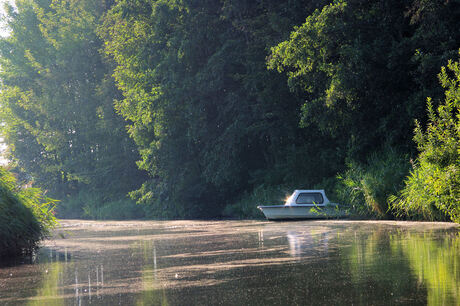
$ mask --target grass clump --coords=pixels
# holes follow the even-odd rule
[[[361,164],[354,162],[348,163],[348,169],[344,174],[339,176],[339,181],[336,193],[341,203],[345,204],[350,207],[353,213],[358,215],[379,218],[392,218],[392,213],[389,204],[389,199],[401,189],[403,185],[403,181],[409,171],[410,165],[408,158],[389,146],[385,146],[383,150],[370,156],[365,164]]]
[[[24,189],[17,185],[16,180],[11,173],[0,167],[0,258],[10,257],[32,252],[37,246],[40,240],[44,238],[55,224],[55,219],[53,214],[54,206],[54,201],[44,196],[41,190],[34,188]]]

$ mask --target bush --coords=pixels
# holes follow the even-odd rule
[[[23,189],[17,185],[15,178],[8,172],[0,166],[0,257],[13,256],[32,252],[37,246],[40,240],[47,235],[56,222],[53,215],[54,201],[44,196],[41,190],[35,188]]]
[[[61,219],[74,219],[83,218],[84,212],[83,207],[83,203],[87,203],[88,201],[92,201],[92,199],[88,197],[88,193],[80,192],[73,196],[62,199],[59,203],[56,208],[56,216]]]
[[[135,219],[144,217],[145,213],[142,206],[137,204],[126,196],[121,196],[121,199],[115,200],[108,200],[98,193],[86,191],[80,191],[79,193],[64,200],[60,204],[57,209],[57,213],[60,218],[67,218],[65,219],[77,218],[103,220],[118,220]]]
[[[398,216],[414,219],[449,220],[460,223],[460,69],[459,62],[449,61],[447,68],[443,67],[439,76],[440,82],[445,90],[445,101],[434,111],[430,97],[428,101],[429,122],[425,133],[417,122],[414,139],[418,146],[420,153],[415,167],[405,182],[405,186],[398,197],[392,197],[392,208]],[[451,71],[454,75],[449,77],[447,69]]]
[[[102,203],[100,206],[96,206],[88,204],[84,206],[85,215],[93,219],[104,220],[129,220],[143,218],[145,215],[145,213],[142,206],[137,204],[132,200],[125,197],[119,200]]]
[[[291,194],[293,190],[279,186],[270,186],[260,185],[250,192],[243,195],[236,203],[226,206],[223,212],[223,216],[238,219],[259,219],[264,218],[263,213],[256,206],[263,205],[276,204],[280,205],[284,203],[285,198]]]
[[[408,158],[389,146],[387,144],[382,151],[371,155],[364,165],[354,162],[348,163],[348,169],[343,175],[339,176],[339,183],[336,192],[340,202],[349,206],[356,214],[376,217],[380,218],[392,216],[389,210],[389,198],[398,192],[402,187],[404,178],[409,171],[410,165]]]

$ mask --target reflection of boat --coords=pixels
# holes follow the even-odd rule
[[[308,219],[319,218],[342,217],[346,216],[345,212],[340,210],[337,204],[331,203],[326,196],[324,190],[295,190],[291,196],[286,201],[284,205],[257,206],[264,214],[267,219],[271,220],[294,219]]]

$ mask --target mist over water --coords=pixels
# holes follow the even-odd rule
[[[19,264],[0,268],[0,305],[107,305],[111,304],[132,305],[222,305],[351,304],[373,304],[377,305],[402,304],[458,305],[460,296],[460,228],[454,224],[397,222],[337,221],[267,222],[263,221],[220,221],[102,222],[73,220],[62,222],[53,239],[46,241],[31,263]]]

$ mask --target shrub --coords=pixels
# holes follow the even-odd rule
[[[145,213],[142,206],[137,204],[126,196],[122,196],[121,198],[116,200],[106,199],[98,193],[86,191],[81,191],[77,194],[69,197],[61,202],[57,209],[57,213],[60,218],[65,218],[69,219],[74,218],[92,219],[101,220],[107,220],[111,219],[116,220],[133,219],[145,217]]]
[[[238,219],[260,219],[264,217],[262,212],[256,206],[262,205],[277,204],[279,205],[284,204],[284,199],[292,193],[292,190],[281,186],[272,186],[260,185],[251,191],[243,195],[236,203],[226,206],[223,212],[223,216]]]
[[[6,170],[0,167],[0,257],[13,256],[31,252],[36,248],[40,240],[47,235],[56,222],[53,213],[55,201],[44,196],[40,189],[32,188],[24,189],[17,185],[15,178]]]
[[[93,219],[104,220],[125,220],[138,219],[144,217],[145,213],[142,206],[137,204],[132,200],[126,197],[122,198],[123,199],[102,203],[98,206],[92,205],[88,203],[83,207],[85,215]]]
[[[83,218],[84,214],[83,203],[88,203],[86,202],[93,200],[88,197],[87,193],[79,192],[79,193],[70,197],[65,198],[60,201],[56,208],[56,214],[58,218],[65,219],[72,219]]]
[[[359,215],[373,216],[378,218],[391,217],[391,213],[389,210],[389,200],[390,196],[397,193],[401,188],[405,177],[409,171],[410,164],[408,158],[389,146],[387,144],[382,151],[371,155],[365,164],[360,164],[356,162],[349,162],[348,169],[344,174],[339,176],[339,182],[336,192],[340,202],[349,205],[352,210]]]
[[[392,207],[396,215],[414,219],[451,220],[460,224],[460,69],[459,62],[449,61],[447,68],[443,67],[438,79],[445,90],[445,101],[437,107],[437,111],[434,110],[430,98],[426,101],[428,105],[429,123],[424,133],[419,123],[417,122],[414,139],[420,152],[416,165],[405,182],[405,186],[398,197],[392,197]],[[449,77],[448,69],[454,76]]]

